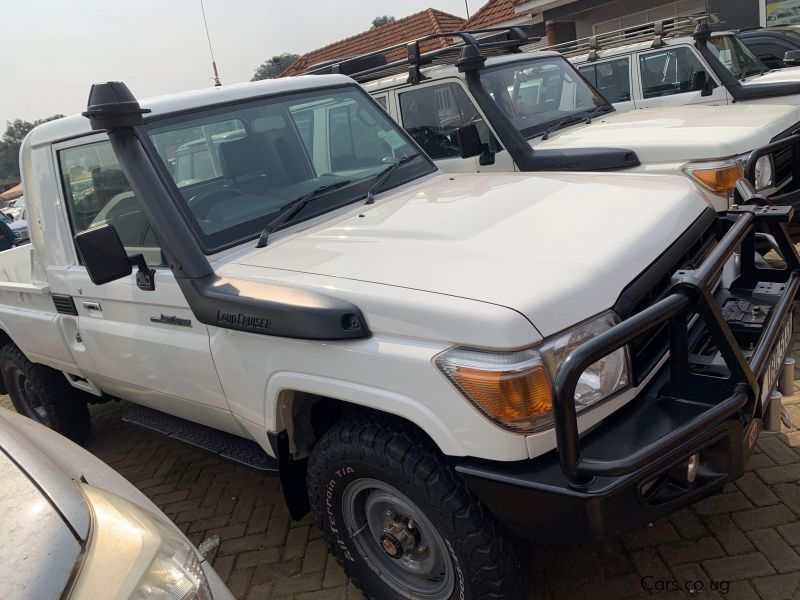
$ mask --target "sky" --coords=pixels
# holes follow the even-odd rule
[[[100,81],[123,80],[137,97],[145,97],[211,86],[211,64],[199,0],[0,0],[0,133],[8,120],[19,118],[29,121],[58,113],[69,114],[84,110],[91,83]],[[465,0],[204,0],[214,53],[223,84],[248,81],[258,65],[271,56],[285,52],[301,54],[370,28],[373,17],[386,14],[400,18],[431,7],[460,16],[466,15]],[[469,7],[474,14],[485,0],[469,0]]]

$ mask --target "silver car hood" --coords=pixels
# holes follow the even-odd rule
[[[8,451],[2,448],[0,454],[0,535],[6,550],[3,560],[3,576],[0,586],[4,597],[19,600],[61,597],[80,558],[82,547],[81,541],[59,512],[47,494],[33,482],[28,473],[8,455]],[[0,430],[0,443],[5,447],[7,429],[4,425]]]

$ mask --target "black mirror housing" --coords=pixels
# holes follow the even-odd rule
[[[103,285],[130,275],[132,271],[132,266],[124,247],[115,228],[109,225],[87,230],[75,236],[76,245],[92,282],[96,285]]]
[[[474,123],[457,128],[455,132],[455,136],[461,158],[464,159],[479,156],[483,153],[483,147],[477,127]]]
[[[800,50],[790,50],[785,53],[783,61],[785,65],[792,66],[796,66],[800,65]]]
[[[76,245],[91,280],[95,285],[103,285],[131,275],[134,265],[139,266],[136,279],[137,285],[142,290],[151,291],[155,289],[155,271],[147,267],[144,257],[140,254],[133,257],[129,257],[115,228],[109,224],[79,233],[74,237]]]

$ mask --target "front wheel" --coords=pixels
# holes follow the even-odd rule
[[[70,386],[63,374],[42,365],[31,363],[17,347],[9,344],[0,349],[0,373],[11,401],[18,412],[50,428],[80,444],[87,440],[91,429],[91,422],[87,404],[80,391]]]
[[[525,569],[520,560],[519,544],[470,493],[448,465],[446,459],[428,439],[405,423],[377,415],[363,414],[354,419],[342,421],[326,432],[314,449],[308,463],[308,485],[310,505],[331,552],[367,598],[422,598],[434,600],[493,598],[514,598],[524,593]]]

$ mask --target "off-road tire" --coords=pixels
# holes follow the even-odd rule
[[[333,556],[367,598],[378,600],[408,598],[408,594],[401,595],[382,581],[359,553],[343,523],[343,495],[349,483],[367,478],[384,482],[400,491],[420,508],[444,540],[454,567],[455,583],[450,599],[461,600],[517,598],[526,593],[529,567],[523,563],[527,546],[502,526],[496,519],[468,490],[449,465],[447,459],[430,440],[413,427],[401,421],[372,413],[360,413],[337,423],[323,435],[314,448],[308,462],[307,485],[311,510]]]
[[[5,388],[17,412],[45,425],[75,442],[81,444],[88,439],[91,428],[91,420],[86,400],[82,392],[70,386],[63,374],[42,365],[31,363],[16,346],[8,344],[0,349],[0,370]],[[35,395],[31,400],[30,393]]]

